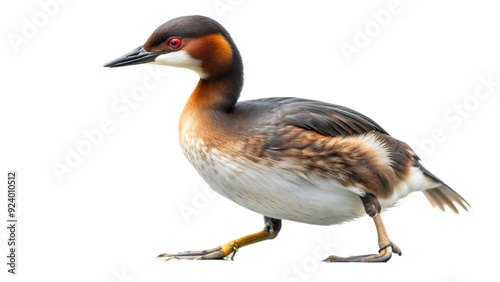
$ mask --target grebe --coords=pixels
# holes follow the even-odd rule
[[[401,249],[389,239],[380,215],[383,209],[391,206],[411,192],[422,191],[433,206],[437,206],[444,211],[445,205],[458,214],[457,204],[467,211],[468,202],[421,165],[418,157],[407,144],[393,138],[372,119],[349,108],[318,101],[296,98],[269,98],[237,102],[243,86],[243,65],[239,51],[226,29],[216,21],[204,16],[185,16],[170,20],[156,29],[144,44],[131,52],[108,63],[104,67],[119,67],[137,64],[150,63],[190,69],[199,74],[200,80],[186,103],[179,122],[179,142],[186,157],[214,191],[244,207],[264,215],[265,226],[264,230],[229,242],[210,250],[158,255],[170,259],[219,259],[231,257],[240,247],[276,237],[281,229],[282,219],[318,225],[334,225],[357,218],[367,213],[374,221],[378,234],[379,254],[346,257],[330,256],[324,261],[333,262],[354,261],[377,262],[390,260],[393,252],[401,255]]]

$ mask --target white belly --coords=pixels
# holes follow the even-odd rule
[[[199,173],[203,176],[213,190],[244,207],[256,212],[272,218],[291,220],[306,223],[322,225],[330,225],[348,221],[363,215],[364,211],[359,196],[342,188],[336,181],[319,179],[308,182],[290,171],[271,169],[266,167],[248,166],[244,169],[233,170],[232,166],[226,165],[218,168],[209,168],[202,170],[198,169]],[[214,175],[214,169],[217,169],[218,173]]]
[[[342,186],[334,180],[321,178],[313,179],[307,179],[287,170],[280,168],[278,164],[271,167],[240,158],[230,158],[214,149],[205,148],[202,141],[190,146],[182,146],[186,156],[200,174],[216,192],[244,207],[261,214],[272,218],[283,219],[318,225],[327,225],[336,224],[354,219],[365,214],[361,201],[358,195]]]

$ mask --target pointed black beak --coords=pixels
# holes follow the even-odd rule
[[[140,46],[132,51],[120,57],[105,64],[104,67],[119,67],[138,64],[153,62],[155,58],[164,53],[158,52],[148,52],[144,50],[142,46]]]

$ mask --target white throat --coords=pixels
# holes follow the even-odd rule
[[[185,50],[177,51],[160,55],[155,58],[154,64],[164,65],[189,69],[195,71],[202,79],[208,76],[203,70],[201,66],[202,61],[192,58]]]

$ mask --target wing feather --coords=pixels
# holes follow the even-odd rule
[[[319,101],[295,98],[273,98],[275,103],[280,106],[280,112],[283,116],[284,120],[287,125],[292,125],[297,127],[316,131],[324,135],[333,137],[340,136],[356,135],[374,131],[389,135],[383,128],[370,118],[356,111],[346,107]]]

